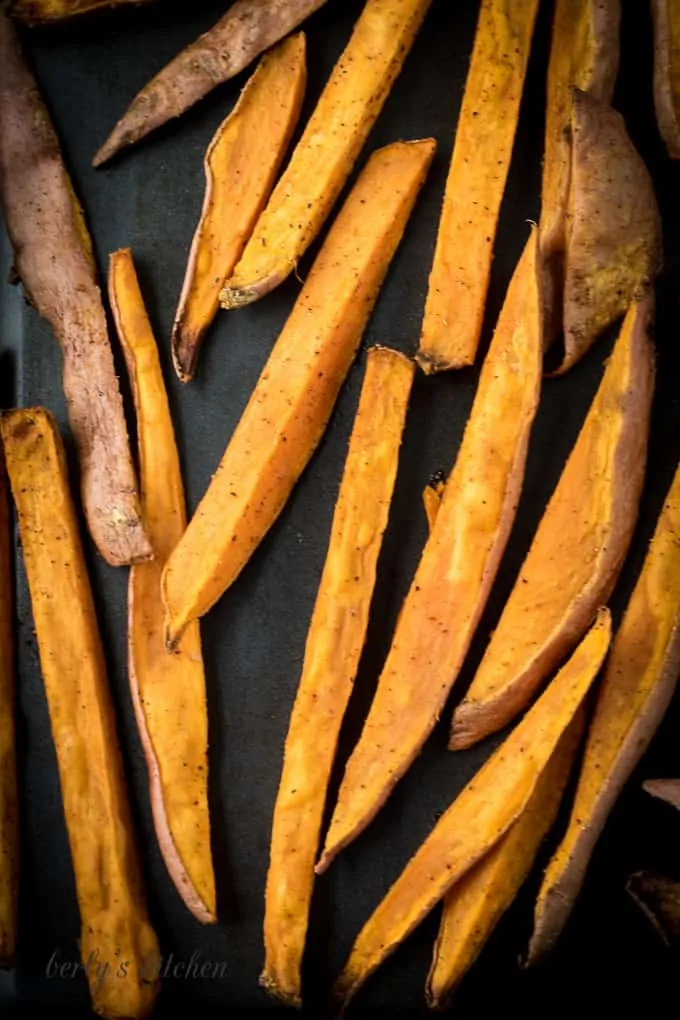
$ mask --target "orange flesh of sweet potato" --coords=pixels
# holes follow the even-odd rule
[[[128,369],[136,409],[143,516],[154,550],[154,560],[131,568],[128,596],[128,652],[130,685],[137,723],[148,767],[152,811],[159,845],[171,878],[190,911],[204,924],[215,921],[215,886],[211,853],[207,764],[208,727],[205,682],[198,621],[189,625],[173,654],[166,651],[163,635],[164,611],[160,594],[160,578],[165,561],[182,535],[186,524],[184,496],[177,449],[156,344],[148,321],[130,251],[126,248],[111,255],[109,279],[110,300]]]
[[[90,533],[103,557],[115,566],[150,557],[151,549],[141,523],[125,419],[87,229],[64,166],[57,139],[34,80],[23,59],[14,28],[5,14],[0,10],[0,193],[8,232],[15,252],[16,268],[31,301],[50,324],[60,344],[63,356],[63,382],[71,427],[79,454],[82,500]]]
[[[64,20],[83,14],[105,9],[133,4],[138,5],[150,0],[11,0],[9,7],[10,14],[14,19],[31,25]]]
[[[19,830],[16,762],[15,695],[13,620],[13,584],[11,564],[11,534],[4,462],[0,448],[0,967],[12,967],[15,957],[16,939],[19,853]]]
[[[286,40],[265,56],[245,87],[235,107],[219,127],[207,151],[205,159],[206,188],[202,213],[191,247],[187,269],[172,334],[172,352],[176,372],[183,382],[193,377],[201,339],[219,308],[219,293],[241,254],[274,183],[282,160],[298,119],[306,82],[305,36],[301,33]]]
[[[171,119],[179,116],[221,83],[233,78],[261,54],[286,36],[323,4],[325,0],[236,0],[214,26],[181,52],[140,91],[93,159],[93,166],[100,166],[120,150],[138,141]]]
[[[659,780],[649,780],[643,783],[643,789],[652,796],[662,800],[680,811],[680,780],[675,779],[661,779]]]
[[[654,66],[654,95],[657,123],[669,155],[674,159],[680,159],[680,8],[675,0],[652,0],[652,10],[654,25],[655,59]]]
[[[436,722],[459,671],[490,590],[515,514],[523,479],[530,430],[539,399],[542,364],[541,302],[538,289],[537,230],[533,230],[512,280],[480,378],[479,385],[454,468],[448,480],[439,511],[399,617],[392,642],[362,734],[348,762],[317,872],[324,871],[336,854],[367,826],[421,749]]]
[[[442,479],[427,484],[423,490],[422,495],[423,506],[425,513],[429,532],[431,532],[439,510],[445,488],[445,483]]]
[[[158,943],[149,922],[105,666],[77,523],[69,490],[63,446],[50,412],[39,408],[2,413],[0,424],[12,494],[16,508],[41,665],[59,771],[62,798],[71,851],[81,923],[80,953],[84,962],[94,953],[99,968],[87,968],[94,1010],[105,1017],[143,1017],[151,1010],[158,984],[144,976],[158,972]],[[122,961],[128,962],[126,976],[117,972]]]
[[[630,876],[625,889],[651,923],[664,943],[669,947],[680,935],[680,882],[650,873],[646,871],[641,871]]]
[[[314,879],[314,868],[328,785],[343,716],[350,696],[366,634],[378,558],[387,521],[397,470],[399,451],[415,365],[401,353],[376,346],[368,351],[366,371],[333,521],[327,555],[307,639],[303,669],[286,740],[284,763],[274,814],[264,924],[266,959],[260,982],[270,992],[292,1005],[300,1005],[300,973]]]
[[[654,374],[653,348],[647,333],[652,314],[652,298],[649,294],[641,303],[631,306],[580,434],[545,511],[523,565],[468,692],[454,714],[450,748],[461,749],[504,727],[528,702],[538,687],[580,638],[598,606],[610,596],[630,543],[643,484]]]
[[[233,582],[279,514],[323,434],[340,389],[353,360],[383,280],[436,150],[433,140],[394,143],[373,153],[332,227],[283,330],[278,339],[217,470],[184,535],[166,564],[162,582],[168,640],[174,643],[189,621],[205,614]]]
[[[298,261],[319,232],[342,189],[396,79],[432,0],[367,0],[347,46],[336,65],[283,174],[259,219],[221,299],[225,307],[236,307],[255,301],[276,287],[294,271]]]
[[[582,884],[592,852],[617,797],[654,734],[673,693],[680,670],[680,467],[667,497],[638,580],[614,640],[590,726],[571,816],[564,838],[547,869],[536,905],[534,931],[529,950],[530,963],[544,955],[554,944],[568,918]]]
[[[430,277],[417,361],[426,373],[463,367],[474,362],[482,329],[498,217],[511,160],[524,83],[539,0],[482,0],[471,60],[457,128]]]
[[[346,964],[335,985],[333,997],[336,1003],[344,1005],[378,966],[407,936],[458,881],[492,849],[522,814],[534,793],[538,782],[565,731],[578,711],[603,661],[610,640],[611,622],[607,609],[600,612],[595,623],[575,652],[539,699],[505,741],[486,762],[445,813],[384,898],[357,938]]]

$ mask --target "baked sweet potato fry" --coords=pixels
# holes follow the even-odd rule
[[[423,490],[422,495],[423,506],[425,513],[428,526],[428,533],[432,531],[441,503],[446,484],[444,480],[440,478],[428,483]]]
[[[533,230],[513,277],[480,378],[477,392],[453,470],[446,484],[440,508],[400,614],[390,648],[362,734],[348,762],[317,872],[325,871],[332,859],[368,825],[421,749],[439,717],[465,657],[492,584],[511,529],[523,481],[529,434],[539,400],[542,365],[541,305],[538,286],[537,230]]]
[[[380,288],[434,154],[434,140],[397,142],[373,153],[329,232],[288,320],[273,349],[216,472],[185,533],[166,564],[162,581],[168,642],[175,643],[188,623],[205,613],[231,585],[281,511],[322,436],[341,387],[354,358]]]
[[[208,148],[205,159],[206,188],[201,216],[191,247],[187,269],[172,334],[172,353],[176,371],[181,381],[188,381],[193,375],[201,341],[219,306],[219,293],[239,258],[273,186],[284,155],[298,119],[306,83],[305,37],[299,32],[265,55],[244,89],[236,105],[219,127]]]
[[[654,27],[654,95],[657,123],[669,156],[674,159],[680,159],[680,10],[675,0],[652,0],[652,11]]]
[[[154,77],[138,94],[93,159],[93,166],[100,166],[123,148],[135,143],[168,121],[179,116],[220,84],[234,77],[265,51],[285,37],[323,4],[324,0],[236,0],[221,19],[210,29],[184,50]]]
[[[529,963],[539,959],[553,946],[566,922],[584,880],[590,857],[615,801],[654,734],[669,703],[680,672],[680,467],[668,494],[639,577],[613,644],[590,726],[570,819],[564,838],[547,868],[536,906],[534,931],[529,950]]]
[[[526,705],[540,684],[578,641],[596,609],[611,593],[629,546],[636,520],[645,471],[650,409],[654,378],[653,348],[648,333],[654,303],[650,293],[641,303],[631,306],[583,426],[543,516],[503,612],[467,694],[454,713],[450,748],[458,750],[469,746],[506,725]]]
[[[303,669],[286,740],[283,769],[274,813],[264,928],[266,959],[260,982],[268,991],[292,1005],[301,1005],[300,973],[314,879],[314,868],[327,791],[340,729],[364,644],[379,555],[396,477],[400,445],[415,367],[414,362],[394,350],[376,346],[368,351],[365,375],[332,524],[327,555],[307,639]]]
[[[468,75],[456,131],[454,146],[443,203],[416,361],[427,374],[473,364],[482,329],[497,224],[512,153],[539,0],[482,0]]]
[[[19,833],[16,758],[13,594],[13,581],[11,565],[11,535],[4,460],[0,447],[0,968],[12,967],[15,957],[16,941],[19,851]]]
[[[131,568],[128,592],[128,663],[132,701],[148,768],[151,805],[158,842],[169,874],[188,908],[203,924],[215,921],[215,887],[211,851],[208,797],[208,728],[205,681],[198,621],[189,625],[173,654],[166,651],[163,635],[164,611],[160,593],[162,568],[187,525],[180,466],[158,352],[143,303],[130,250],[124,248],[110,257],[109,286],[110,301],[129,374],[136,409],[143,517],[154,551],[154,560]]]
[[[149,923],[104,658],[74,509],[70,496],[64,451],[56,425],[48,411],[39,408],[2,413],[0,424],[12,494],[16,508],[42,672],[55,748],[81,921],[80,951],[83,962],[94,958],[99,966],[87,968],[93,1009],[106,1018],[143,1017],[150,1011],[158,989],[158,981],[149,978],[159,971],[158,941]]]
[[[680,810],[680,780],[674,779],[660,779],[658,780],[648,780],[642,784],[643,788],[647,793],[656,798],[664,801],[678,810]]]
[[[82,14],[87,14],[106,9],[123,6],[140,5],[151,0],[10,0],[9,13],[16,20],[31,25],[67,20]]]
[[[669,947],[680,935],[680,882],[645,871],[641,871],[630,876],[626,885],[626,890],[633,900],[649,920],[664,943]]]
[[[476,774],[445,813],[384,898],[357,938],[347,962],[334,987],[333,1000],[339,1006],[345,1005],[375,969],[415,928],[448,891],[492,850],[524,812],[565,731],[570,725],[600,668],[608,647],[611,630],[610,613],[605,609],[599,613],[595,623],[569,660],[518,725]]]
[[[238,307],[255,301],[276,287],[294,271],[300,258],[318,234],[348,178],[410,49],[432,0],[367,0],[347,46],[337,62],[286,168],[259,218],[221,298],[225,307]]]
[[[0,9],[0,193],[7,229],[14,249],[16,270],[33,305],[49,322],[61,346],[63,358],[63,382],[71,427],[79,455],[81,494],[89,531],[103,557],[115,566],[149,558],[152,550],[142,527],[126,424],[88,232],[60,153],[59,144],[32,75],[24,61],[15,30],[7,15]]]

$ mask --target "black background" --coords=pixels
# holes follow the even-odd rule
[[[125,657],[126,570],[107,567],[88,544],[88,555],[145,867],[150,910],[165,956],[225,962],[226,978],[212,981],[166,980],[156,1015],[222,1016],[225,1010],[278,1009],[257,986],[262,959],[261,924],[271,816],[286,730],[363,368],[361,356],[345,386],[324,440],[282,515],[242,575],[203,624],[210,718],[211,801],[220,924],[202,929],[183,906],[166,875],[152,831],[144,765],[127,688]],[[166,371],[191,510],[201,496],[300,287],[294,278],[256,306],[220,316],[205,345],[196,380],[184,388],[171,372],[168,339],[193,232],[203,199],[203,151],[246,79],[246,74],[214,91],[202,104],[103,170],[93,171],[88,162],[136,91],[180,49],[224,12],[224,2],[167,2],[23,34],[85,208],[101,269],[115,248],[131,245]],[[672,994],[676,961],[623,890],[628,873],[644,866],[679,878],[680,816],[640,792],[641,778],[680,774],[676,733],[680,715],[677,697],[650,749],[622,796],[597,847],[583,893],[554,958],[535,972],[521,971],[517,961],[527,945],[539,866],[455,997],[454,1010],[462,1019],[514,1008],[531,1017],[569,1009],[584,1013],[624,1006],[655,1012],[662,995]],[[78,916],[57,776],[24,576],[18,555],[18,713],[23,844],[19,952],[16,973],[0,976],[0,1016],[32,1016],[61,1007],[74,1017],[89,1016],[86,980],[47,978],[46,965],[53,953],[77,960]],[[380,342],[415,351],[438,215],[477,14],[477,0],[436,0],[365,150],[399,138],[437,137],[439,152],[366,333],[365,343]],[[305,969],[306,1013],[315,1016],[360,927],[431,826],[498,741],[455,754],[445,751],[450,705],[437,730],[376,821],[316,885]],[[626,600],[680,452],[678,377],[680,234],[673,197],[680,184],[680,169],[666,157],[654,122],[652,98],[652,32],[647,0],[624,0],[622,65],[615,100],[654,176],[664,216],[666,268],[660,284],[657,323],[658,371],[647,481],[637,534],[612,603],[616,619]],[[426,532],[419,493],[433,471],[451,468],[476,385],[478,368],[427,379],[417,374],[391,518],[383,549],[367,647],[341,739],[340,768],[356,739]],[[520,511],[494,591],[453,698],[464,693],[601,376],[611,334],[563,379],[547,380],[534,430]],[[527,219],[537,219],[551,3],[541,9],[497,243],[484,338],[485,348],[511,273],[527,237]],[[67,431],[57,344],[16,287],[0,287],[3,402],[47,404]],[[352,1015],[424,1016],[423,988],[437,925],[437,911],[378,972],[357,999]],[[360,0],[331,0],[307,23],[309,82],[303,124],[362,7]],[[0,275],[5,281],[12,261],[4,235],[0,239]],[[316,247],[300,266],[304,277]]]

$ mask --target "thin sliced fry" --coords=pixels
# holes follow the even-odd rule
[[[660,779],[658,780],[648,780],[642,784],[643,789],[652,796],[663,801],[680,811],[680,780],[674,779]]]
[[[66,20],[82,15],[98,11],[121,6],[139,5],[151,0],[10,0],[9,7],[9,14],[17,20],[30,25],[41,24]]]
[[[680,8],[675,0],[652,0],[652,11],[654,26],[655,53],[654,72],[654,95],[657,123],[669,155],[674,159],[680,159]]]
[[[442,479],[438,479],[427,484],[423,490],[422,495],[422,500],[428,526],[428,531],[431,532],[434,526],[435,520],[440,508],[445,488],[445,481]]]
[[[11,561],[11,534],[4,459],[0,447],[0,969],[13,966],[16,951],[19,854],[19,832],[16,760],[13,588]]]

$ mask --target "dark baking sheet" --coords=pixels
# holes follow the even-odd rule
[[[166,979],[156,1015],[222,1016],[225,1010],[277,1009],[257,987],[262,957],[261,926],[270,823],[286,730],[363,367],[361,356],[343,391],[326,436],[280,519],[231,590],[203,623],[210,716],[211,799],[220,924],[204,929],[186,911],[166,876],[153,836],[143,760],[125,682],[125,570],[111,569],[87,548],[145,866],[150,910],[166,959],[224,962],[221,980]],[[230,109],[247,75],[219,88],[197,108],[109,167],[95,173],[88,161],[134,93],[173,55],[217,19],[225,3],[167,1],[157,5],[24,34],[92,230],[100,267],[117,247],[131,245],[164,361],[191,509],[201,496],[300,286],[294,278],[258,305],[220,317],[203,352],[197,379],[183,388],[171,371],[167,341],[203,191],[202,155],[218,123]],[[675,961],[623,891],[628,872],[645,866],[679,878],[680,817],[640,792],[640,778],[680,772],[676,735],[680,714],[677,698],[651,748],[623,795],[597,848],[582,896],[553,960],[535,973],[517,967],[529,933],[538,868],[454,1000],[456,1013],[465,1019],[513,1009],[528,1015],[639,1004],[649,1012],[670,987]],[[55,763],[23,571],[17,556],[19,721],[23,847],[18,967],[15,974],[0,976],[0,1015],[30,1017],[65,1008],[71,1017],[89,1016],[86,980],[48,977],[49,959],[76,960],[79,925]],[[365,151],[398,138],[436,136],[439,152],[366,334],[365,343],[390,343],[412,353],[416,344],[441,197],[476,21],[477,0],[436,1]],[[459,755],[444,750],[450,705],[432,738],[377,820],[316,885],[305,971],[307,1014],[318,1015],[330,982],[360,927],[439,815],[492,749],[494,740]],[[658,289],[658,374],[647,482],[636,538],[612,604],[618,619],[680,452],[677,337],[680,234],[673,197],[680,173],[664,155],[652,115],[652,29],[646,0],[624,0],[622,69],[615,101],[653,172],[665,216],[666,271]],[[426,531],[419,493],[432,472],[452,465],[476,385],[478,369],[416,380],[390,524],[383,551],[367,647],[343,732],[339,768],[355,741]],[[520,511],[489,606],[454,696],[458,700],[470,679],[601,375],[611,335],[564,379],[547,381],[533,435]],[[544,97],[551,4],[542,7],[496,250],[485,334],[486,345],[530,220],[538,216]],[[44,322],[25,304],[20,289],[3,285],[0,295],[3,402],[48,405],[66,431],[58,349]],[[437,925],[437,911],[374,976],[355,1004],[354,1015],[424,1016],[423,987]],[[308,22],[309,84],[306,111],[310,109],[362,6],[361,0],[333,0]],[[6,280],[12,258],[2,235],[0,273]],[[305,276],[313,251],[300,266]]]

